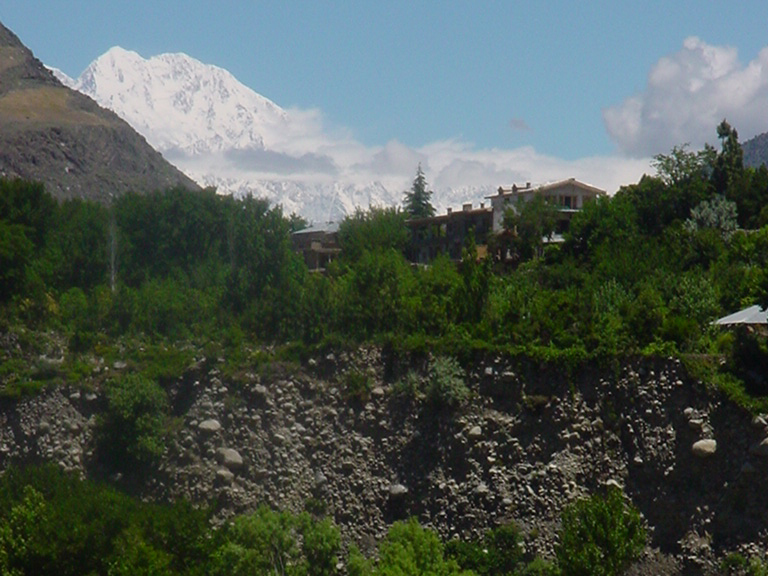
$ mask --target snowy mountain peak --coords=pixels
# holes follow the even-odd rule
[[[205,64],[183,53],[169,53],[145,59],[135,52],[118,47],[113,47],[89,65],[76,81],[74,87],[124,118],[148,139],[150,143],[162,152],[192,154],[219,152],[232,148],[245,149],[263,149],[274,139],[279,139],[289,121],[288,114],[277,105],[240,83],[227,71],[219,67]]]
[[[307,109],[287,111],[240,83],[230,72],[180,53],[163,54],[146,59],[134,52],[115,46],[91,64],[76,81],[58,72],[56,77],[118,114],[187,175],[203,186],[215,186],[219,192],[260,196],[282,206],[285,213],[298,213],[310,221],[321,222],[338,219],[360,207],[400,205],[404,191],[410,186],[417,164],[431,165],[436,193],[433,200],[438,211],[492,194],[501,182],[519,181],[528,177],[483,158],[468,160],[465,147],[447,142],[444,147],[419,152],[394,141],[378,147],[365,147],[344,130],[327,131],[319,110]]]

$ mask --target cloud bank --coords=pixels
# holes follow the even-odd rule
[[[617,105],[603,110],[603,118],[607,131],[623,153],[635,157],[647,157],[667,152],[674,146],[689,142],[694,149],[700,148],[707,142],[716,143],[716,126],[725,118],[737,129],[742,141],[768,130],[768,47],[761,50],[757,57],[746,65],[741,64],[735,47],[710,45],[696,37],[688,37],[680,51],[660,59],[651,69],[645,90]]]

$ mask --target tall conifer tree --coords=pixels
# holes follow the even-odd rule
[[[404,193],[404,208],[411,218],[420,218],[431,217],[435,215],[435,210],[430,200],[432,195],[432,191],[428,190],[426,179],[420,163],[419,163],[416,177],[413,182],[411,189]]]

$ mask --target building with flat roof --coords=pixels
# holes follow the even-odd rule
[[[558,232],[562,232],[566,228],[573,214],[579,211],[588,203],[606,195],[606,191],[579,181],[574,178],[564,180],[535,187],[529,182],[524,186],[513,185],[509,188],[499,187],[497,194],[487,197],[490,201],[493,214],[492,228],[494,233],[502,232],[503,228],[504,213],[510,208],[514,209],[522,202],[526,202],[539,193],[557,207],[560,215],[558,226]]]
[[[469,233],[473,235],[479,253],[483,253],[492,229],[492,209],[483,203],[474,209],[472,203],[465,203],[460,210],[453,210],[449,207],[446,213],[434,217],[410,219],[406,223],[411,232],[411,239],[407,253],[408,258],[412,263],[427,264],[441,254],[445,254],[454,260],[460,260],[462,256],[462,251]]]

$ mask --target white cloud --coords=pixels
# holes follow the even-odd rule
[[[674,146],[689,142],[694,149],[702,147],[705,142],[716,143],[716,126],[725,118],[737,129],[742,141],[768,130],[768,48],[764,48],[755,59],[745,66],[739,61],[737,51],[734,47],[710,45],[696,37],[689,37],[684,42],[681,50],[658,61],[649,73],[646,89],[617,105],[603,110],[603,117],[607,130],[622,152],[634,156],[649,156],[667,152]]]

